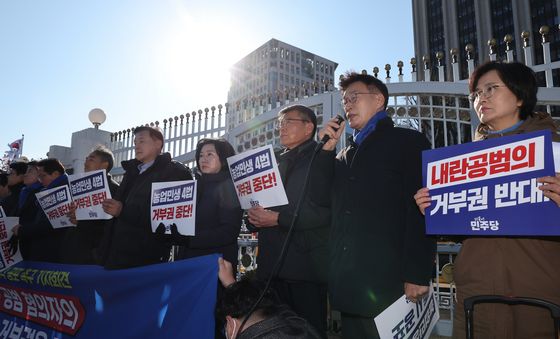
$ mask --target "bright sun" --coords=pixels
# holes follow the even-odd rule
[[[233,64],[243,57],[245,52],[256,46],[249,46],[248,39],[243,39],[243,35],[227,20],[220,20],[216,18],[208,17],[203,20],[191,16],[183,10],[177,21],[169,23],[165,33],[160,42],[159,50],[155,50],[157,63],[159,87],[176,93],[166,93],[186,97],[184,96],[196,97],[196,102],[200,102],[206,105],[216,105],[226,103],[230,80],[230,69]]]

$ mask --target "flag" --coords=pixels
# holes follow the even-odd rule
[[[8,144],[8,146],[10,150],[6,152],[8,156],[12,160],[16,159],[22,155],[23,143],[23,134],[21,139],[18,139]]]

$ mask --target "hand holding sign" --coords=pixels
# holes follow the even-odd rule
[[[543,194],[547,197],[552,200],[560,207],[560,173],[557,173],[556,176],[548,176],[540,178],[536,181],[543,184],[542,186],[539,186],[539,189],[543,191]]]
[[[121,202],[117,200],[113,199],[107,199],[102,202],[102,206],[105,213],[112,215],[113,217],[117,217],[120,215],[123,206]]]
[[[414,198],[418,207],[423,215],[425,215],[425,209],[430,206],[431,202],[431,198],[429,194],[429,189],[425,187],[421,188],[421,190],[420,188],[414,196]]]
[[[248,212],[249,221],[255,226],[260,228],[261,227],[270,227],[277,226],[278,222],[279,212],[268,210],[260,206],[256,206],[249,209]]]

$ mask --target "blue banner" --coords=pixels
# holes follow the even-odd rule
[[[546,198],[538,187],[537,178],[555,175],[550,131],[539,131],[530,133],[447,147],[423,152],[423,179],[424,187],[428,187],[432,201],[430,206],[426,210],[426,233],[431,234],[446,234],[492,236],[513,235],[540,236],[560,235],[560,208],[553,202]]]
[[[31,262],[22,262],[0,273],[0,338],[214,338],[214,314],[218,277],[217,254],[182,261],[114,271],[91,265],[68,265]]]

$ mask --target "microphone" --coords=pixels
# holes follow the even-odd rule
[[[315,149],[315,153],[316,152],[321,149],[324,144],[330,140],[330,136],[327,134],[325,134],[321,140],[320,140]],[[345,120],[344,117],[339,114],[335,117],[336,119],[336,121],[335,122],[340,126],[341,123]],[[334,130],[337,131],[338,129],[338,128]]]
[[[319,143],[322,145],[324,145],[329,139],[330,141],[330,136],[327,134],[325,134]],[[340,125],[344,119],[341,115],[337,115],[336,118],[336,122],[340,127]],[[337,131],[338,129],[338,128],[334,130]]]

